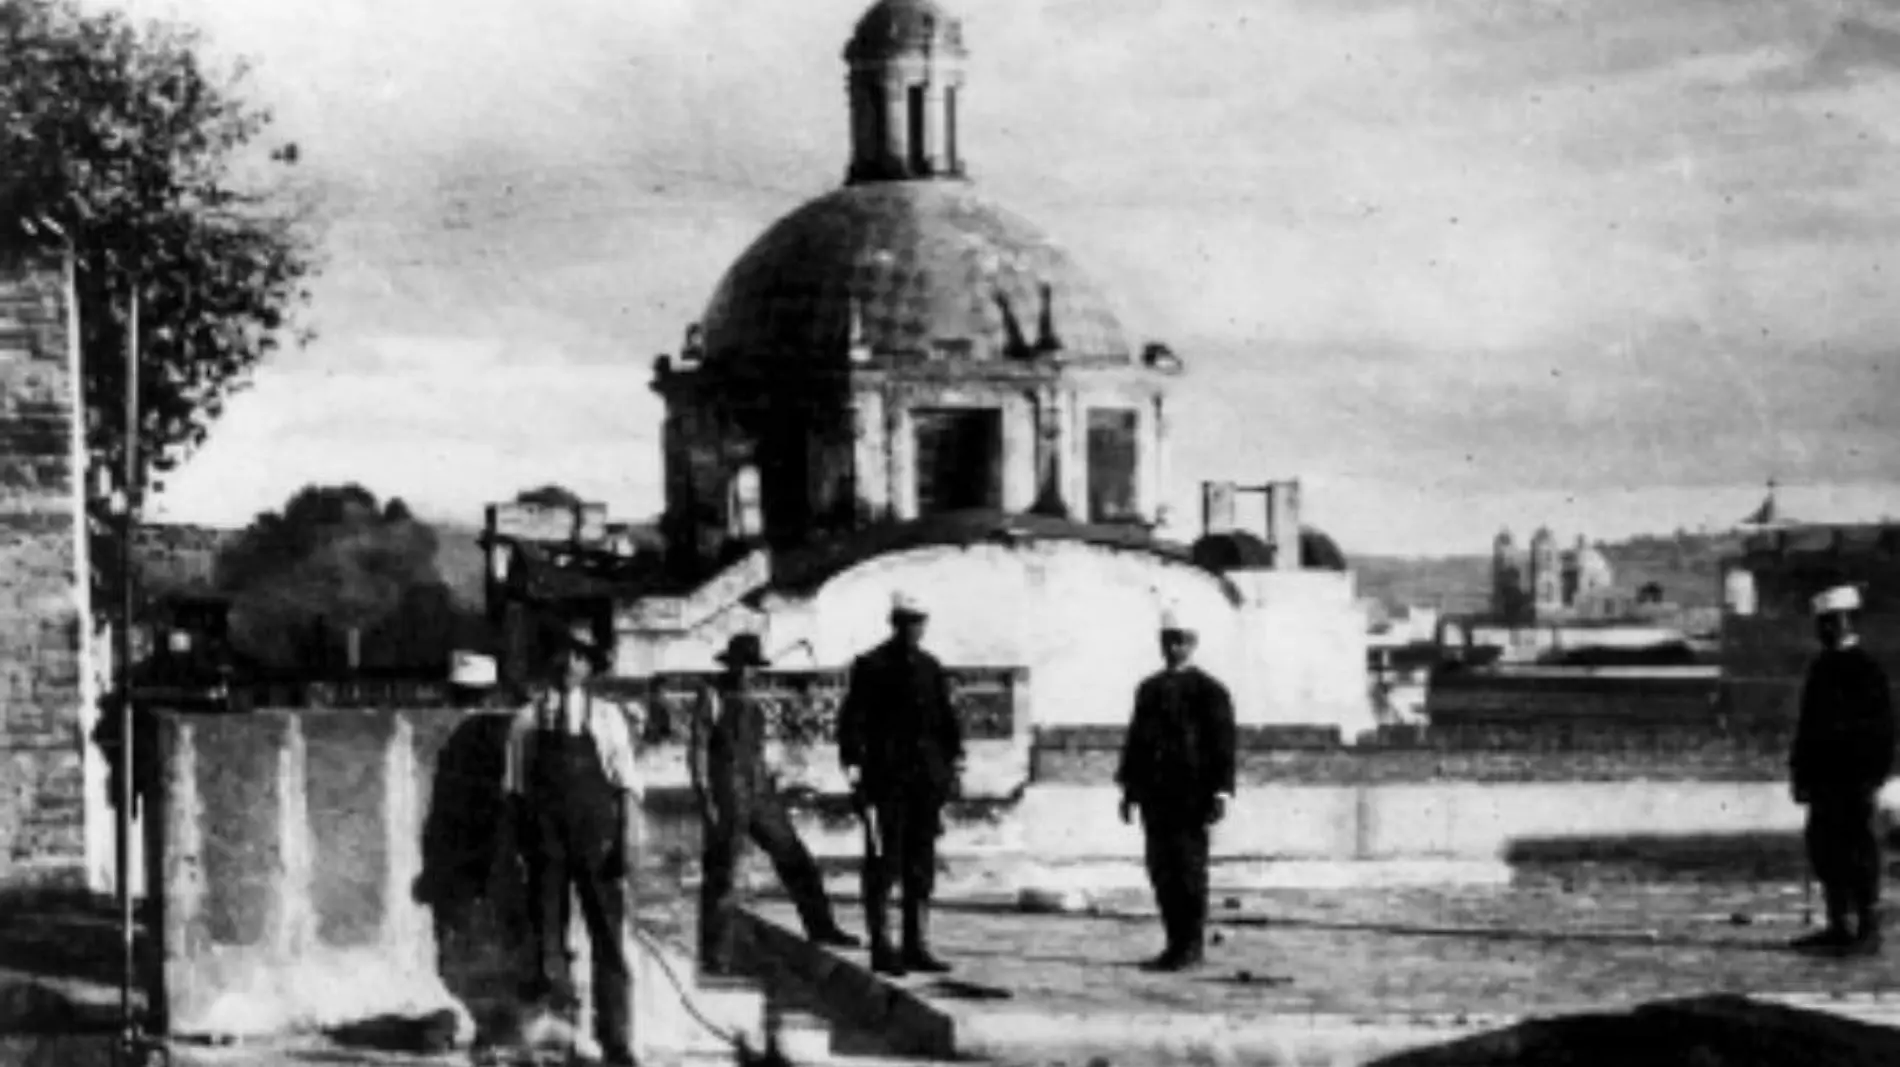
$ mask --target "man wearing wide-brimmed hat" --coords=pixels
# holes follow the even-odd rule
[[[832,947],[852,947],[859,943],[838,926],[817,863],[798,836],[765,758],[766,710],[757,685],[757,671],[770,665],[757,634],[739,633],[715,659],[725,668],[717,682],[700,690],[690,746],[693,777],[706,821],[702,860],[700,950],[702,969],[711,974],[729,973],[733,966],[731,916],[738,903],[734,877],[749,839],[767,854],[798,912],[809,940]]]
[[[1116,778],[1123,792],[1119,816],[1127,823],[1138,808],[1144,833],[1146,864],[1164,927],[1166,943],[1163,953],[1144,965],[1149,970],[1176,971],[1198,965],[1204,956],[1211,826],[1221,820],[1235,791],[1236,725],[1230,693],[1223,684],[1191,663],[1198,635],[1174,610],[1167,610],[1159,622],[1159,641],[1165,667],[1139,684]]]
[[[928,944],[929,905],[935,887],[937,838],[943,833],[942,810],[957,791],[964,755],[961,724],[949,694],[948,678],[940,662],[921,647],[928,614],[917,600],[900,592],[894,596],[890,616],[892,638],[854,661],[836,726],[840,760],[866,824],[867,853],[863,869],[863,897],[873,970],[885,974],[948,971],[949,966],[930,952]],[[888,929],[888,901],[893,882],[900,883],[903,913],[902,953],[893,948]]]
[[[625,948],[626,899],[623,885],[628,875],[638,789],[634,730],[622,710],[593,698],[586,686],[611,666],[612,650],[591,625],[575,623],[547,631],[556,655],[544,669],[540,692],[516,717],[509,734],[504,767],[504,789],[510,796],[528,873],[533,956],[526,997],[533,1005],[557,1016],[570,1016],[578,1006],[566,939],[570,890],[578,897],[591,948],[596,1031],[601,1053],[609,1064],[634,1064],[631,1040],[631,975]]]
[[[1793,798],[1808,808],[1805,838],[1811,868],[1822,887],[1827,917],[1826,929],[1796,941],[1796,947],[1871,952],[1879,950],[1880,847],[1875,827],[1878,794],[1894,769],[1895,726],[1889,681],[1882,667],[1860,646],[1854,621],[1863,604],[1858,588],[1846,584],[1822,591],[1811,602],[1821,652],[1811,661],[1803,689],[1790,762]]]

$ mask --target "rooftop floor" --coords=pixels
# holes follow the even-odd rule
[[[1262,891],[1216,900],[1207,966],[1185,975],[1151,976],[1135,966],[1161,948],[1158,923],[1137,900],[1111,900],[1102,914],[1023,914],[995,904],[945,904],[932,922],[938,952],[957,965],[956,977],[1008,991],[1011,1006],[1066,1012],[1114,1009],[1302,1014],[1343,1014],[1372,1017],[1464,1015],[1505,1016],[1583,1010],[1712,992],[1886,993],[1900,1002],[1900,944],[1879,958],[1846,960],[1809,957],[1785,948],[1801,932],[1801,886],[1628,885],[1619,887]],[[797,924],[788,904],[772,900],[760,912],[792,930]],[[862,929],[854,902],[842,921]]]
[[[1153,976],[1136,965],[1160,949],[1160,931],[1150,905],[1135,894],[1111,895],[1085,913],[1024,914],[999,901],[945,901],[932,920],[935,949],[956,967],[952,983],[921,975],[897,983],[955,1022],[957,1047],[1007,1062],[1047,1062],[1122,1049],[1172,1047],[1164,1035],[1225,1034],[1218,1044],[1235,1053],[1263,1035],[1326,1031],[1340,1038],[1388,1032],[1387,1052],[1515,1026],[1529,1019],[1624,1011],[1659,1002],[1734,993],[1886,1023],[1900,1021],[1900,943],[1878,958],[1828,959],[1797,954],[1785,946],[1803,931],[1801,884],[1627,880],[1578,868],[1493,887],[1270,890],[1216,896],[1207,966],[1187,974]],[[756,909],[762,917],[795,932],[797,924],[787,904],[768,899]],[[861,922],[855,903],[840,902],[850,927]],[[844,955],[861,966],[864,953]]]

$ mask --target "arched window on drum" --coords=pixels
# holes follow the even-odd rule
[[[1734,568],[1725,573],[1723,606],[1729,614],[1751,617],[1757,614],[1758,606],[1756,582],[1753,573],[1743,568]]]

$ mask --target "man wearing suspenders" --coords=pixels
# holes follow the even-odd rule
[[[810,941],[832,947],[855,947],[859,942],[838,926],[817,864],[794,828],[765,757],[766,714],[756,690],[756,671],[769,665],[756,634],[737,634],[716,658],[726,669],[718,681],[700,691],[693,726],[691,769],[705,818],[700,915],[700,966],[709,974],[726,974],[733,968],[730,915],[736,904],[735,875],[749,838],[765,851],[796,908]]]
[[[639,794],[633,732],[621,709],[592,698],[585,685],[609,667],[612,653],[583,626],[571,626],[557,634],[557,656],[544,689],[515,717],[509,736],[503,773],[528,871],[529,917],[534,951],[525,999],[564,1016],[577,1006],[566,942],[570,893],[577,894],[592,950],[594,1015],[601,1056],[607,1064],[634,1065],[631,1037],[631,980],[626,948],[625,880],[628,876],[634,815]]]

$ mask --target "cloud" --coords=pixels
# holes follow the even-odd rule
[[[305,484],[359,481],[384,496],[399,495],[433,515],[473,517],[473,508],[532,484],[565,483],[609,501],[616,511],[645,516],[658,508],[660,404],[647,387],[650,371],[640,364],[578,368],[511,349],[500,341],[419,335],[371,339],[356,370],[321,364],[281,369],[233,402],[206,446],[166,487],[163,504],[169,513],[206,516],[205,521],[241,521]]]
[[[1801,61],[1769,76],[1768,84],[1787,89],[1822,89],[1851,84],[1865,77],[1886,75],[1900,70],[1900,19],[1890,12],[1881,16],[1870,12],[1866,15],[1854,15],[1841,19],[1810,54]]]

